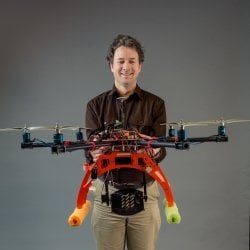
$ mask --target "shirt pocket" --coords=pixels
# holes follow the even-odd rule
[[[132,129],[136,129],[139,132],[143,134],[152,135],[152,128],[153,124],[151,120],[148,119],[148,117],[131,117],[131,119],[129,121],[129,125]]]

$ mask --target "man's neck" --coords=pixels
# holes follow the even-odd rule
[[[121,97],[122,97],[126,99],[127,98],[134,93],[136,86],[130,89],[128,89],[124,87],[121,87],[117,88],[116,86],[117,91]]]

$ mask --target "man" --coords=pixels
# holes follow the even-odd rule
[[[118,35],[113,41],[108,51],[107,60],[114,77],[114,85],[112,89],[97,96],[88,102],[86,112],[86,121],[87,133],[88,137],[92,132],[105,127],[105,124],[115,124],[118,120],[124,129],[135,129],[139,132],[141,137],[148,139],[154,136],[166,136],[166,127],[159,124],[166,123],[166,114],[164,101],[155,95],[140,88],[137,82],[138,77],[141,71],[144,60],[144,52],[140,43],[132,37],[127,35]],[[91,222],[96,240],[98,250],[123,250],[126,246],[128,250],[154,250],[156,246],[156,242],[160,227],[161,222],[158,202],[159,192],[156,182],[150,176],[134,169],[121,169],[113,170],[107,181],[110,195],[129,185],[139,192],[144,192],[146,187],[148,199],[143,203],[144,209],[133,214],[126,215],[126,212],[118,214],[111,210],[111,206],[101,200],[104,188],[104,178],[99,178],[95,181],[94,185],[96,189],[94,193],[94,205]],[[166,155],[165,148],[153,149],[152,156],[157,162],[161,161]],[[95,162],[105,149],[103,148],[91,152],[88,156],[89,160]]]

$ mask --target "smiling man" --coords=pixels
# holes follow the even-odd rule
[[[123,46],[117,48],[114,54],[114,57],[110,65],[111,70],[114,76],[115,82],[115,86],[121,96],[126,97],[130,96],[134,91],[136,87],[137,81],[137,79],[141,70],[142,65],[139,59],[139,55],[135,49]]]
[[[114,169],[105,177],[99,177],[93,184],[96,188],[94,194],[94,204],[91,221],[97,245],[97,250],[123,250],[127,247],[128,250],[154,250],[155,248],[161,222],[158,202],[159,192],[157,184],[150,176],[135,169],[128,168]],[[153,136],[166,136],[166,127],[159,124],[166,123],[166,113],[164,101],[159,97],[140,88],[138,84],[138,77],[141,71],[144,60],[144,52],[140,43],[133,37],[126,35],[117,35],[108,49],[107,60],[114,78],[114,83],[112,89],[100,94],[89,101],[86,110],[86,118],[87,136],[97,130],[102,130],[106,125],[115,124],[118,120],[122,125],[122,129],[136,129],[143,138],[150,138]],[[138,209],[134,214],[128,213],[127,208],[119,208],[119,214],[109,205],[102,201],[102,195],[108,185],[111,202],[112,205],[112,194],[119,192],[133,189],[137,193],[142,193],[147,189],[147,201],[144,202],[143,209]],[[166,154],[165,148],[158,148],[153,150],[152,157],[158,162],[165,158]],[[105,153],[106,148],[95,150],[90,152],[87,157],[90,162],[95,162],[101,154]]]

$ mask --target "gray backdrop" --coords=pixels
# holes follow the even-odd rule
[[[138,38],[146,48],[146,59],[140,79],[140,86],[161,96],[166,102],[169,121],[183,120],[190,121],[224,118],[250,118],[249,55],[249,44],[250,2],[242,0],[204,0],[188,1],[172,0],[152,1],[88,0],[53,1],[37,0],[0,0],[0,127],[48,125],[83,125],[85,106],[89,99],[112,86],[113,80],[105,60],[107,48],[114,36],[120,33],[130,34]],[[250,162],[249,157],[250,123],[228,125],[229,142],[224,144],[208,143],[193,147],[187,152],[169,150],[167,159],[161,164],[170,180],[182,217],[182,223],[178,225],[168,225],[162,213],[162,224],[157,249],[220,250],[248,250],[249,234],[249,170]],[[79,151],[60,155],[51,155],[49,149],[20,150],[21,132],[0,133],[0,249],[8,250],[96,249],[90,226],[90,215],[81,228],[69,228],[65,222],[75,205],[75,200],[83,172],[81,167],[84,160],[83,153]],[[189,128],[189,136],[216,134],[216,126],[199,128]],[[34,132],[32,136],[51,141],[53,132]],[[65,132],[66,139],[74,139],[74,133]]]

